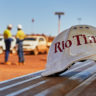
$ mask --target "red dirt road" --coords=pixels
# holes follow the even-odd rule
[[[9,59],[10,62],[12,62],[12,65],[5,65],[4,62],[4,54],[0,55],[0,81],[9,80],[7,79],[15,78],[15,77],[27,74],[41,70],[43,70],[44,69],[46,64],[47,56],[46,54],[40,54],[36,56],[32,55],[25,55],[25,65],[17,66],[16,63],[18,62],[18,58],[16,54],[10,54]]]

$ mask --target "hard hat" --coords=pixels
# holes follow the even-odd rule
[[[10,24],[6,27],[8,28],[12,28],[12,24]]]
[[[22,25],[18,24],[17,28],[20,29],[22,29]]]
[[[55,38],[50,47],[47,60],[46,68],[44,72],[40,74],[43,76],[50,76],[50,75],[62,72],[65,72],[63,71],[74,63],[79,61],[82,60],[86,60],[90,59],[92,60],[96,60],[96,28],[92,26],[86,25],[75,25],[77,26],[72,26],[72,27],[62,32]]]

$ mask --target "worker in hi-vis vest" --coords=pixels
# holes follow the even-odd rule
[[[22,43],[25,37],[24,31],[22,29],[22,25],[19,24],[17,27],[17,32],[16,37],[17,43],[18,49],[17,47],[18,51],[17,49],[19,62],[15,64],[19,65],[23,65],[24,63],[24,59],[23,48],[23,44]]]
[[[5,30],[3,34],[4,38],[5,46],[5,64],[11,65],[10,64],[12,63],[8,61],[9,54],[11,45],[12,37],[11,39],[12,35],[11,33],[12,27],[12,25],[10,23],[7,27],[7,29]]]

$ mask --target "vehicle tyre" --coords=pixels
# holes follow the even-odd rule
[[[0,54],[4,53],[3,52],[3,48],[0,48]]]
[[[37,47],[34,51],[34,55],[38,55],[38,50]]]

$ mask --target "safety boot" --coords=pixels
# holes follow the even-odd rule
[[[11,62],[7,62],[9,61],[5,62],[5,64],[10,65],[11,65]]]

